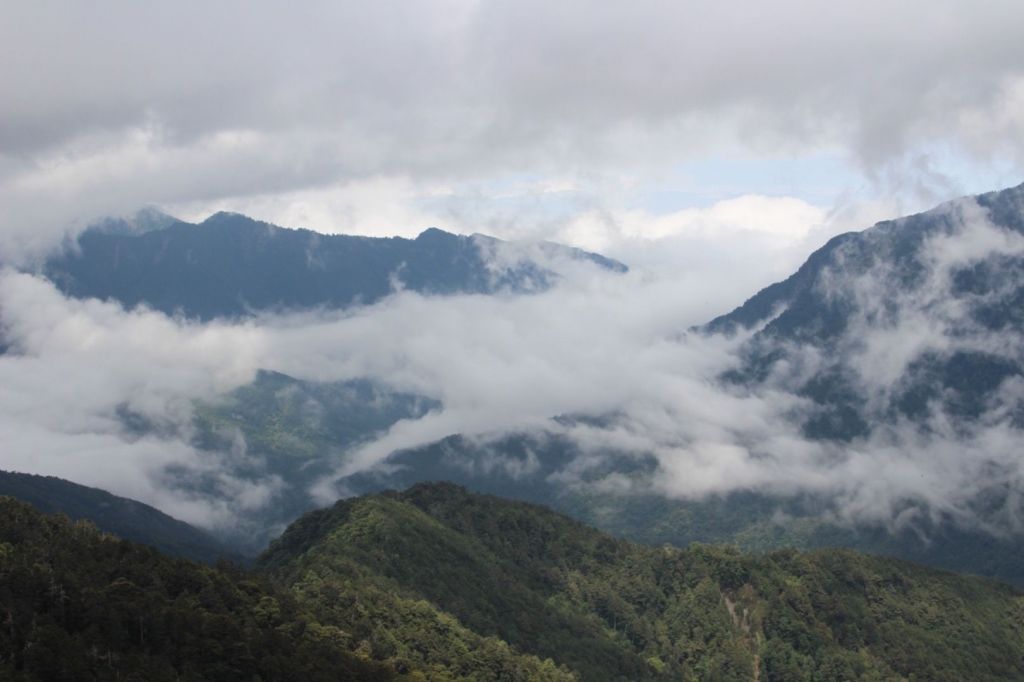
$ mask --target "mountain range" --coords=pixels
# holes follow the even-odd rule
[[[373,303],[400,289],[431,295],[544,291],[559,278],[559,268],[582,264],[624,273],[625,265],[592,253],[550,243],[519,245],[480,235],[459,236],[431,227],[414,239],[328,235],[300,229],[283,228],[233,213],[216,213],[199,224],[186,223],[151,210],[129,219],[108,219],[83,232],[63,252],[47,260],[40,270],[70,296],[118,301],[128,309],[143,304],[158,311],[204,320],[316,308],[342,308]]]
[[[352,452],[397,427],[444,411],[444,400],[398,390],[373,378],[311,381],[264,369],[240,389],[191,402],[189,421],[158,425],[125,406],[115,414],[125,438],[173,439],[225,462],[226,473],[241,481],[274,480],[273,500],[210,536],[145,505],[57,479],[0,473],[0,492],[183,558],[209,562],[230,553],[255,559],[256,573],[179,564],[65,519],[47,519],[6,500],[0,567],[38,601],[16,603],[15,627],[0,642],[0,666],[26,672],[66,645],[77,668],[37,676],[136,674],[148,679],[245,675],[282,680],[295,652],[315,653],[359,679],[1022,679],[1021,597],[1015,588],[902,563],[899,559],[1024,585],[1024,551],[1018,481],[1024,414],[1024,185],[948,203],[923,213],[832,238],[789,277],[688,334],[735,349],[735,362],[712,381],[727,395],[787,400],[779,423],[821,480],[835,481],[818,489],[739,487],[704,497],[670,496],[656,486],[663,462],[654,454],[615,447],[621,414],[552,414],[547,426],[485,434],[460,433],[390,453],[381,466],[342,474]],[[568,268],[625,272],[624,264],[558,245],[528,246],[428,230],[412,240],[317,235],[220,213],[195,226],[153,211],[96,225],[41,269],[67,296],[101,298],[199,320],[363,306],[405,289],[421,294],[526,295],[554,288]],[[219,670],[201,645],[177,639],[162,648],[145,640],[195,604],[231,671]],[[221,495],[214,481],[168,467],[162,483],[196,499]],[[73,584],[71,602],[110,625],[95,630],[67,615],[52,589]],[[843,466],[870,452],[867,488],[844,487]],[[916,475],[927,468],[943,479],[898,481],[900,494],[878,501],[889,477]],[[596,459],[573,437],[583,429],[609,438]],[[321,510],[325,482],[352,498]],[[123,607],[143,610],[136,641]],[[113,610],[90,598],[117,585]],[[749,450],[767,462],[778,455],[755,441]],[[551,507],[576,521],[540,507],[475,494],[480,492]],[[118,560],[162,575],[153,582]],[[310,680],[326,674],[325,669],[302,668]],[[851,515],[876,504],[878,515]],[[47,620],[43,635],[28,624]],[[607,481],[629,482],[626,494]],[[3,606],[22,598],[8,591]]]
[[[1011,435],[1020,431],[1024,404],[1015,388],[1022,373],[1020,300],[1024,294],[1022,227],[1024,187],[948,203],[931,211],[833,238],[788,279],[768,287],[731,313],[714,320],[694,333],[740,337],[739,364],[719,380],[736,391],[775,390],[798,396],[807,407],[792,418],[808,441],[870,449],[895,432],[909,443],[925,442],[920,457],[939,457],[940,448],[928,449],[929,438],[942,444],[952,467],[987,429]],[[653,491],[621,496],[592,485],[564,485],[564,475],[582,455],[570,436],[558,434],[575,423],[612,424],[609,416],[583,415],[554,419],[550,432],[511,433],[484,440],[454,434],[440,441],[390,455],[387,467],[338,480],[338,487],[353,494],[405,487],[425,480],[453,480],[476,490],[544,503],[627,538],[651,543],[728,542],[748,549],[847,546],[1024,584],[1021,536],[1013,522],[1014,497],[1000,469],[1012,466],[1017,455],[1010,445],[984,453],[990,484],[964,492],[962,507],[937,515],[919,512],[920,499],[901,500],[902,526],[844,521],[829,494],[785,494],[747,489],[701,500],[671,499]],[[248,514],[239,528],[219,538],[241,552],[256,553],[291,521],[317,505],[308,488],[338,467],[348,452],[404,420],[415,420],[444,407],[437,400],[396,392],[371,380],[312,383],[265,370],[251,383],[213,402],[197,403],[190,439],[201,450],[228,451],[239,436],[246,445],[247,458],[233,459],[234,475],[272,474],[284,482],[276,503]],[[597,483],[609,475],[626,475],[641,482],[658,476],[655,458],[609,452],[601,467],[586,469],[583,482]],[[129,431],[146,432],[148,425],[126,418]],[[882,442],[898,457],[907,455],[895,444]],[[141,236],[163,234],[158,226]]]
[[[1023,595],[1012,587],[841,550],[804,553],[789,550],[758,556],[702,545],[681,549],[637,545],[608,536],[541,507],[473,494],[448,483],[346,500],[298,519],[259,559],[252,573],[223,564],[213,568],[166,558],[154,550],[98,533],[93,526],[41,514],[25,504],[0,496],[0,602],[7,616],[0,637],[0,672],[13,679],[163,679],[634,680],[1007,680],[1024,676]]]

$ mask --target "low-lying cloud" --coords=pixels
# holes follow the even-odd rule
[[[934,402],[923,422],[886,416],[884,397],[893,394],[911,361],[923,355],[980,349],[1021,362],[1018,331],[983,329],[972,321],[969,299],[952,297],[953,271],[979,261],[1024,253],[1020,235],[991,224],[981,209],[969,202],[956,205],[951,230],[928,237],[921,252],[929,270],[916,288],[897,293],[882,261],[858,277],[835,282],[838,294],[860,302],[841,348],[793,347],[767,383],[750,386],[723,383],[719,377],[739,364],[746,337],[703,336],[689,330],[704,319],[699,292],[687,276],[636,270],[622,276],[583,269],[543,294],[431,297],[401,291],[371,307],[268,316],[243,322],[193,323],[145,310],[125,311],[113,303],[67,299],[45,280],[7,270],[0,277],[0,308],[11,352],[0,357],[0,429],[5,434],[2,467],[65,477],[146,501],[184,519],[211,527],[227,527],[251,509],[271,504],[285,483],[250,461],[245,477],[238,474],[237,459],[247,457],[243,441],[230,452],[197,451],[189,441],[194,400],[211,400],[251,381],[260,367],[314,382],[369,378],[392,389],[436,399],[443,407],[398,423],[377,438],[338,455],[334,472],[310,492],[329,497],[334,478],[387,466],[390,454],[459,433],[486,440],[511,432],[557,433],[575,440],[584,458],[611,450],[657,460],[653,478],[608,478],[605,489],[653,492],[687,499],[745,489],[780,494],[815,493],[834,499],[836,517],[847,522],[906,523],[915,514],[979,524],[998,532],[1018,528],[1024,472],[1019,458],[1024,436],[1013,420],[1024,402],[1024,380],[1012,377],[1003,382],[977,419],[965,427]],[[817,407],[793,391],[800,382],[838,358],[851,370],[877,421],[869,434],[846,443],[808,439],[800,425]],[[975,515],[976,500],[996,490],[1005,502],[997,514]],[[125,410],[161,427],[141,436],[127,428],[121,416]],[[565,485],[582,484],[579,462],[561,475]],[[552,421],[558,415],[594,415],[601,421]],[[187,491],[173,482],[174,475],[204,482]]]

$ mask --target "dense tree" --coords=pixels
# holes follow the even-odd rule
[[[309,617],[290,593],[271,586],[267,581],[225,565],[215,568],[162,556],[156,550],[100,533],[93,525],[59,516],[45,516],[23,503],[0,496],[0,678],[26,680],[338,680],[383,680],[395,677],[387,667],[358,657],[332,641],[332,632]]]
[[[103,534],[90,524],[42,515],[24,503],[0,497],[0,678],[22,680],[279,680],[360,679],[508,681],[557,680],[1024,680],[1024,596],[1013,587],[842,550],[749,555],[732,548],[696,544],[686,549],[642,546],[618,540],[544,508],[475,494],[446,483],[342,501],[298,520],[260,560],[255,573],[224,563],[212,567],[162,556],[155,550]]]
[[[373,593],[415,602],[456,617],[466,628],[567,667],[586,680],[691,679],[722,680],[776,679],[813,680],[863,679],[996,680],[1024,678],[1024,597],[1015,588],[843,550],[792,551],[750,556],[731,548],[697,545],[684,549],[647,547],[618,540],[541,507],[473,494],[451,484],[424,484],[405,491],[348,500],[301,518],[260,559],[259,566],[295,589],[300,599],[322,620],[351,628],[351,609],[337,609],[334,594]],[[417,642],[418,630],[396,623],[402,643]],[[374,650],[373,656],[393,660],[384,650]]]

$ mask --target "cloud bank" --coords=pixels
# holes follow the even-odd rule
[[[412,230],[436,224],[463,231],[500,232],[507,212],[496,201],[482,205],[474,197],[518,184],[517,213],[541,203],[528,229],[550,224],[552,187],[576,187],[572,216],[630,207],[605,200],[609,189],[651,191],[674,165],[690,160],[831,156],[855,170],[857,180],[839,179],[839,191],[867,182],[897,183],[905,196],[957,193],[965,178],[944,175],[942,159],[950,155],[987,165],[1001,159],[1019,173],[1024,115],[1024,61],[1015,29],[1024,18],[1019,2],[991,2],[982,9],[955,2],[851,3],[776,2],[769,8],[731,1],[704,7],[653,1],[595,8],[591,3],[494,2],[308,3],[299,9],[276,2],[177,3],[164,7],[110,0],[81,7],[45,2],[5,6],[0,12],[0,252],[5,259],[38,255],[95,216],[123,213],[151,203],[200,212],[229,207],[270,220],[337,231]],[[718,195],[698,178],[689,182],[701,196]],[[446,210],[432,210],[438,196],[448,197]],[[797,183],[816,181],[814,168]]]
[[[964,189],[973,172],[1019,174],[1024,164],[1024,53],[1019,46],[1024,4],[1003,0],[974,6],[949,0],[884,3],[744,2],[595,4],[460,0],[361,3],[191,2],[144,4],[123,0],[71,3],[4,3],[0,15],[0,266],[36,263],[93,219],[156,204],[193,219],[222,208],[326,232],[415,235],[430,224],[465,233],[562,241],[602,251],[635,267],[623,278],[576,276],[538,297],[429,299],[404,291],[370,308],[342,313],[269,317],[242,324],[199,325],[102,303],[66,300],[46,283],[8,268],[0,277],[0,317],[13,352],[0,357],[0,414],[6,467],[60,475],[154,503],[172,514],[210,526],[228,525],[249,509],[270,503],[283,484],[254,463],[238,475],[245,447],[214,456],[189,445],[191,407],[249,382],[260,367],[314,380],[367,377],[439,400],[445,409],[396,426],[338,463],[338,474],[380,465],[391,451],[459,432],[485,436],[513,429],[551,429],[554,414],[619,415],[613,429],[571,428],[573,439],[656,455],[664,494],[692,496],[746,487],[834,493],[848,517],[899,517],[909,498],[938,513],[965,516],[984,489],[1019,490],[1018,432],[1010,421],[1021,382],[1007,378],[973,431],[964,433],[937,407],[926,431],[896,422],[846,446],[808,441],[798,424],[813,409],[791,386],[830,359],[820,347],[793,348],[790,364],[757,389],[724,388],[716,379],[739,362],[740,339],[702,338],[686,331],[792,271],[825,238],[908,208]],[[965,312],[945,298],[889,297],[874,274],[860,282],[843,282],[865,306],[858,344],[845,349],[864,396],[888,396],[900,372],[923,354],[948,354],[983,342],[959,323]],[[942,293],[947,263],[1018,247],[1014,239],[967,215],[968,238],[936,245],[930,264]],[[1019,348],[1019,338],[1008,333],[986,336],[987,351]],[[144,437],[125,428],[125,412],[160,426]],[[174,475],[200,482],[190,494],[172,484]],[[873,310],[880,299],[896,310]]]
[[[991,394],[977,419],[964,423],[934,400],[924,421],[894,417],[887,411],[913,363],[923,357],[982,351],[1021,365],[1019,330],[982,328],[973,317],[978,304],[1020,285],[1018,270],[1004,270],[1005,285],[972,298],[953,291],[957,272],[977,264],[1024,257],[1022,236],[992,224],[979,206],[968,200],[948,207],[948,226],[922,240],[919,255],[926,268],[916,286],[895,290],[900,277],[883,258],[861,270],[838,269],[820,285],[858,303],[840,347],[790,346],[766,383],[742,386],[721,382],[721,375],[739,365],[747,337],[704,336],[689,330],[703,312],[686,277],[637,271],[617,276],[583,268],[548,292],[532,295],[428,297],[401,291],[373,306],[344,311],[269,316],[242,323],[192,323],[143,310],[126,312],[114,304],[64,299],[47,281],[7,270],[0,279],[0,307],[14,352],[0,357],[0,417],[5,435],[5,467],[63,476],[144,500],[187,520],[210,526],[228,526],[248,511],[272,503],[284,482],[246,459],[244,439],[228,452],[197,451],[189,441],[194,400],[210,400],[250,381],[261,367],[313,382],[369,378],[394,390],[429,397],[443,406],[417,419],[402,420],[371,441],[337,454],[333,473],[312,491],[329,497],[334,478],[388,466],[389,455],[459,433],[485,441],[512,432],[558,433],[579,444],[583,459],[561,475],[568,486],[590,458],[609,452],[656,459],[654,476],[604,481],[609,486],[688,499],[746,489],[779,494],[817,493],[835,499],[835,515],[844,521],[900,524],[921,515],[1008,532],[1020,526],[1019,496],[1024,480],[1019,454],[1024,437],[1017,419],[1024,413],[1024,379],[1011,375]],[[801,425],[819,407],[799,393],[800,384],[839,360],[851,377],[875,428],[850,442],[810,440]],[[125,409],[158,426],[142,437],[127,428],[121,416]],[[1000,499],[997,513],[976,514],[977,503]],[[557,415],[593,415],[602,421],[551,421]],[[186,491],[173,483],[174,475],[203,483]]]

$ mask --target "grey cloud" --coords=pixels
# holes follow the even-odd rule
[[[714,150],[747,149],[759,153],[801,153],[830,150],[856,158],[877,179],[925,178],[925,185],[945,182],[902,160],[926,158],[943,145],[982,157],[1009,155],[1018,161],[1024,100],[1024,59],[1015,29],[1024,17],[1019,2],[993,2],[982,8],[951,2],[821,4],[791,1],[764,6],[733,2],[704,5],[653,2],[595,6],[591,3],[449,2],[307,3],[300,8],[275,2],[176,3],[161,6],[115,1],[78,5],[45,2],[4,6],[0,30],[0,194],[4,206],[2,250],[42,249],[78,218],[127,211],[143,204],[206,201],[271,194],[384,175],[453,182],[523,173],[597,174],[655,168]]]
[[[334,473],[311,492],[325,500],[335,494],[334,478],[387,466],[392,453],[462,433],[482,444],[508,433],[551,433],[573,439],[583,456],[559,476],[569,486],[611,456],[652,458],[657,467],[651,478],[615,474],[598,482],[607,491],[653,490],[668,496],[692,498],[738,490],[823,494],[836,500],[835,513],[840,520],[911,524],[914,514],[948,517],[1005,532],[1018,526],[1024,434],[1012,421],[1024,402],[1024,382],[1005,380],[975,424],[961,425],[936,401],[922,424],[885,417],[882,397],[893,394],[907,366],[922,354],[981,348],[1020,361],[1018,332],[975,329],[968,310],[950,298],[951,272],[984,257],[1024,253],[1021,237],[991,224],[972,202],[949,206],[949,229],[932,235],[920,250],[928,270],[916,286],[897,296],[886,263],[878,261],[859,277],[833,281],[835,293],[860,303],[841,349],[794,345],[769,382],[753,387],[723,385],[718,377],[738,364],[745,338],[706,337],[686,331],[694,321],[685,314],[695,295],[686,273],[571,274],[553,290],[533,296],[466,296],[433,298],[402,291],[374,306],[345,311],[268,316],[242,324],[191,324],[146,311],[128,313],[109,303],[67,300],[41,279],[9,272],[0,279],[0,304],[16,354],[0,357],[0,408],[7,466],[70,477],[144,500],[205,525],[226,525],[252,508],[272,503],[282,482],[259,472],[258,461],[246,477],[237,474],[243,447],[218,455],[192,449],[187,438],[193,400],[213,398],[250,381],[258,367],[279,371],[305,380],[328,381],[369,377],[393,389],[437,400],[443,407],[398,423],[374,440],[337,454]],[[808,440],[800,426],[816,405],[794,393],[801,383],[839,357],[846,358],[868,410],[878,410],[879,426],[846,444]],[[133,438],[116,416],[120,405],[168,427],[166,438]],[[171,466],[208,484],[205,496],[175,488],[166,473]],[[491,458],[475,464],[524,477],[532,464]],[[997,514],[976,514],[977,500],[997,489],[1005,499]],[[599,423],[551,421],[556,415],[597,415]]]
[[[4,436],[3,467],[65,477],[152,503],[185,520],[209,526],[234,525],[241,510],[270,496],[279,483],[273,480],[242,480],[230,475],[229,462],[196,451],[183,440],[152,435],[139,436],[127,432],[119,415],[125,409],[171,431],[189,429],[193,398],[212,396],[252,378],[251,367],[258,355],[245,329],[201,328],[180,324],[161,315],[143,312],[127,314],[115,306],[95,301],[68,301],[49,285],[29,276],[6,271],[0,274],[0,305],[14,351],[0,357],[0,422]],[[219,494],[202,496],[177,491],[164,477],[170,467],[203,479]]]

